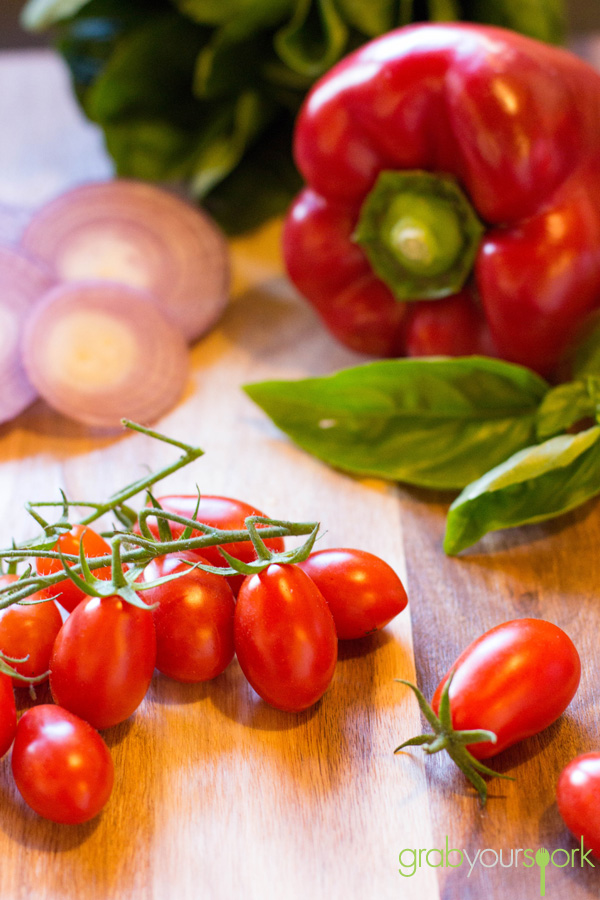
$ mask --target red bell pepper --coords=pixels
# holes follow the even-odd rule
[[[544,374],[552,372],[591,312],[600,307],[600,75],[572,54],[496,27],[425,24],[399,29],[366,45],[343,60],[315,85],[300,113],[295,134],[295,158],[307,184],[291,208],[284,228],[284,256],[291,279],[313,305],[334,335],[354,350],[382,356],[486,353],[524,364]]]

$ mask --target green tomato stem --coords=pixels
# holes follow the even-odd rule
[[[394,679],[409,687],[415,695],[422,713],[433,730],[434,734],[422,734],[405,741],[395,749],[394,754],[409,746],[423,746],[424,751],[429,754],[446,751],[452,760],[478,792],[481,804],[485,805],[487,798],[487,786],[480,773],[509,780],[514,780],[511,776],[496,772],[479,762],[466,748],[466,743],[492,742],[496,744],[497,738],[493,732],[486,730],[455,731],[452,724],[451,707],[449,693],[454,674],[453,671],[445,683],[440,699],[439,715],[436,715],[432,708],[416,685],[403,679]]]

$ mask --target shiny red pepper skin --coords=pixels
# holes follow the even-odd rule
[[[600,75],[572,54],[502,29],[472,25],[421,24],[398,30],[369,43],[342,61],[314,86],[300,113],[295,134],[295,158],[307,185],[290,210],[284,230],[283,249],[290,278],[315,307],[334,335],[352,349],[379,356],[486,353],[518,362],[546,374],[552,372],[579,328],[600,302]],[[485,227],[469,283],[455,298],[401,303],[374,273],[365,254],[352,237],[362,204],[382,170],[415,170],[453,175],[459,182]]]

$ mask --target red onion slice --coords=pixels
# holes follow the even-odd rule
[[[0,242],[7,244],[18,244],[27,223],[31,217],[31,211],[17,207],[0,204]]]
[[[5,422],[15,417],[35,399],[37,392],[27,377],[21,358],[21,341],[25,322],[35,304],[53,283],[52,276],[44,266],[36,263],[14,249],[0,245],[0,422]]]
[[[120,283],[152,293],[189,341],[196,339],[215,324],[227,303],[229,286],[229,260],[226,240],[210,218],[183,200],[154,185],[126,180],[84,185],[67,192],[46,205],[33,217],[22,238],[22,245],[31,253],[53,267],[61,281],[106,280]]]
[[[98,428],[117,429],[123,416],[141,423],[149,423],[175,404],[184,389],[188,372],[189,354],[184,338],[176,327],[168,321],[151,295],[123,285],[96,282],[59,285],[46,294],[30,316],[25,328],[23,347],[24,361],[29,378],[49,405],[73,419]]]

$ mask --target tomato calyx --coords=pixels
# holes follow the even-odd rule
[[[121,557],[121,539],[116,539],[112,542],[111,569],[111,579],[100,579],[93,574],[86,556],[82,540],[79,549],[79,564],[81,568],[81,575],[73,571],[64,554],[59,550],[57,551],[65,573],[73,583],[89,596],[100,597],[118,596],[131,605],[146,610],[151,610],[155,607],[147,604],[138,596],[137,591],[147,586],[141,585],[136,583],[144,567],[133,566],[130,570],[125,571]],[[165,576],[165,580],[169,580],[174,576]]]
[[[258,574],[273,564],[286,565],[300,563],[307,559],[312,551],[319,532],[320,523],[302,523],[303,529],[311,529],[306,541],[299,547],[284,551],[274,551],[267,547],[257,527],[260,523],[288,529],[292,529],[297,524],[280,520],[274,520],[267,517],[254,515],[246,517],[245,522],[247,534],[253,544],[257,558],[249,562],[245,562],[236,558],[219,546],[219,552],[229,564],[229,568],[212,566],[201,563],[198,567],[205,571],[226,576],[238,574],[249,575]]]
[[[226,530],[206,524],[197,519],[201,501],[201,493],[197,486],[197,500],[195,510],[190,518],[164,509],[148,490],[147,495],[151,504],[140,511],[138,519],[142,540],[134,540],[138,546],[151,550],[158,544],[148,525],[148,518],[156,519],[159,540],[163,546],[162,553],[167,554],[189,550],[201,551],[205,547],[217,546],[219,552],[229,564],[229,568],[202,563],[196,566],[207,572],[224,576],[249,575],[261,572],[271,563],[290,564],[304,561],[311,554],[321,523],[299,523],[274,519],[260,515],[247,516],[244,520],[245,530]],[[265,540],[270,538],[308,534],[307,541],[299,547],[286,551],[273,551],[265,544]],[[248,540],[252,542],[257,559],[246,562],[231,555],[218,544],[225,543],[235,543]],[[178,538],[174,537],[169,522],[184,525],[184,530]],[[192,537],[195,532],[202,532],[201,538]],[[264,525],[261,537],[257,525]],[[197,567],[189,561],[181,560],[189,566]],[[131,535],[125,535],[130,542]]]
[[[256,551],[257,560],[247,563],[239,560],[220,548],[220,552],[229,564],[230,568],[212,566],[206,563],[181,560],[191,569],[196,568],[222,576],[259,573],[273,563],[292,564],[305,560],[312,551],[320,527],[319,523],[296,523],[273,520],[263,516],[250,516],[245,519],[246,530],[240,531],[226,531],[199,523],[195,520],[166,512],[158,506],[146,508],[140,515],[151,513],[164,516],[165,523],[170,519],[186,525],[180,539],[160,540],[167,536],[164,531],[159,536],[159,541],[143,536],[145,523],[141,525],[142,537],[115,531],[111,546],[111,579],[101,579],[93,575],[82,540],[79,549],[79,574],[68,562],[68,558],[58,549],[57,554],[61,561],[65,574],[86,594],[97,597],[120,596],[124,601],[143,609],[153,609],[157,604],[149,605],[137,594],[183,576],[188,570],[171,573],[153,581],[140,583],[139,579],[149,560],[159,555],[156,548],[161,547],[161,554],[186,551],[189,544],[197,545],[197,539],[190,539],[193,530],[201,530],[206,538],[207,545],[215,545],[222,542],[250,538]],[[288,551],[272,551],[266,545],[257,528],[257,524],[265,524],[292,534],[310,531],[307,540],[300,546]],[[133,543],[152,551],[149,557],[125,571],[121,551],[121,543]]]
[[[485,742],[497,743],[497,735],[489,730],[457,730],[453,729],[449,691],[454,675],[453,671],[448,678],[441,693],[438,717],[416,684],[403,679],[394,679],[398,682],[407,685],[414,693],[422,713],[433,729],[433,733],[418,735],[400,744],[393,752],[397,753],[408,746],[423,746],[424,753],[431,754],[445,751],[477,791],[482,805],[484,807],[487,799],[487,784],[481,776],[486,775],[514,781],[512,776],[497,772],[484,765],[469,752],[466,745]]]

